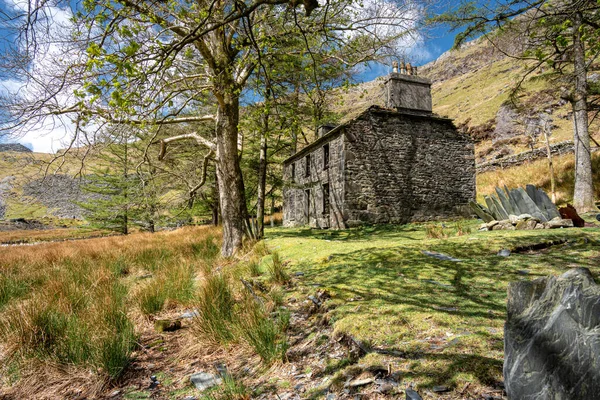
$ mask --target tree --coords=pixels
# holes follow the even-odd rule
[[[295,0],[250,0],[245,2],[228,0],[152,2],[137,0],[83,1],[83,7],[74,11],[75,30],[60,43],[78,56],[68,62],[56,64],[56,71],[45,71],[46,79],[33,76],[28,68],[21,68],[23,77],[37,83],[39,90],[3,99],[4,107],[10,110],[11,119],[4,125],[12,129],[33,121],[59,115],[76,115],[79,122],[75,133],[80,133],[101,121],[142,126],[184,124],[190,131],[160,139],[161,155],[172,142],[185,140],[192,141],[214,153],[223,227],[222,255],[229,256],[241,247],[244,234],[253,234],[248,221],[245,191],[238,150],[239,142],[240,98],[261,57],[271,55],[277,47],[269,45],[276,38],[300,33],[303,37],[320,36],[321,50],[328,50],[343,62],[346,54],[360,55],[363,62],[375,59],[415,25],[408,22],[419,17],[420,6],[410,0],[399,0],[383,12],[378,9],[364,9],[352,1],[331,0],[326,6],[313,12],[318,3],[308,0],[304,1],[305,17],[298,14]],[[38,47],[25,45],[39,43],[40,37],[31,38],[28,32],[40,32],[29,28],[44,9],[44,5],[32,1],[30,12],[23,16],[22,54],[33,54]],[[192,129],[201,122],[212,122],[214,130],[211,136],[204,136]],[[66,90],[75,95],[64,99],[58,95]],[[201,109],[209,109],[208,114],[199,114]]]
[[[459,46],[467,40],[480,35],[485,35],[492,43],[497,44],[490,32],[494,28],[499,28],[501,32],[512,31],[518,32],[518,39],[524,41],[520,54],[512,54],[501,48],[506,54],[529,63],[528,71],[515,90],[516,94],[526,76],[542,67],[549,66],[551,72],[544,75],[563,88],[561,96],[570,102],[573,110],[573,127],[575,151],[575,183],[573,202],[578,211],[585,212],[597,210],[594,203],[594,195],[588,115],[590,105],[598,100],[596,95],[600,94],[588,81],[587,76],[600,54],[600,45],[597,38],[600,33],[600,3],[592,0],[544,0],[524,1],[511,0],[494,2],[483,6],[474,1],[463,2],[456,11],[431,19],[435,22],[448,23],[454,28],[465,27],[464,31],[456,36],[455,46]]]

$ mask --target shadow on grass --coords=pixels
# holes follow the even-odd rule
[[[476,240],[451,240],[405,241],[391,247],[370,247],[348,252],[338,251],[333,253],[324,261],[299,266],[305,274],[304,284],[317,284],[332,292],[340,305],[332,312],[334,322],[360,340],[388,343],[384,354],[392,354],[397,351],[402,359],[419,359],[418,365],[406,372],[406,378],[419,378],[425,386],[445,383],[452,385],[455,377],[461,373],[471,374],[483,384],[491,385],[502,374],[502,360],[497,357],[502,350],[501,329],[505,316],[506,292],[509,282],[533,279],[551,274],[557,275],[574,266],[589,267],[597,278],[600,253],[597,231],[584,229],[519,233],[490,233],[476,235]],[[453,351],[451,345],[445,345],[435,350],[426,336],[443,335],[446,330],[469,330],[464,336],[480,344],[465,344],[467,354]],[[569,238],[568,243],[529,253],[514,253],[507,258],[496,255],[499,248],[512,249],[542,242],[551,242]],[[377,241],[386,236],[390,239],[407,231],[382,228],[347,236],[347,240],[369,240],[369,235],[377,235]],[[402,327],[398,325],[400,320],[417,326],[402,341],[393,336]],[[436,321],[434,330],[419,332],[418,319],[424,319],[427,314]],[[424,250],[439,252],[461,259],[460,262],[444,261],[423,254]],[[321,240],[321,232],[304,235]],[[496,358],[485,353],[494,350]],[[494,334],[490,334],[489,328],[494,328]]]

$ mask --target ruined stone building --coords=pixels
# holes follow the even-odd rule
[[[432,114],[431,84],[429,80],[405,72],[404,67],[400,73],[396,72],[389,75],[385,82],[386,107],[371,106],[354,119],[336,127],[321,127],[318,139],[284,161],[284,225],[340,229],[364,224],[385,223],[402,223],[440,219],[460,215],[475,196],[474,142],[466,135],[459,133],[451,120]]]

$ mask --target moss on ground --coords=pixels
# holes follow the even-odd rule
[[[394,369],[401,371],[404,382],[415,382],[420,388],[443,385],[459,389],[468,383],[489,385],[502,380],[503,346],[503,326],[505,319],[506,293],[509,282],[560,274],[576,265],[588,267],[596,278],[600,272],[600,228],[525,231],[476,232],[477,221],[470,221],[465,224],[473,228],[473,233],[454,237],[452,228],[446,228],[449,237],[445,239],[427,239],[425,225],[387,226],[335,231],[300,229],[269,229],[267,241],[271,250],[279,252],[284,259],[290,261],[292,270],[305,273],[294,295],[307,296],[317,290],[327,290],[332,296],[331,302],[338,306],[328,313],[337,333],[349,335],[380,352],[368,354],[362,362],[387,364],[391,359],[383,354],[400,355],[392,359]],[[508,258],[498,256],[497,252],[504,247],[509,249],[557,240],[568,240],[566,244],[554,246],[544,250],[514,253]],[[425,255],[423,251],[439,252],[463,260],[460,262],[444,261]]]

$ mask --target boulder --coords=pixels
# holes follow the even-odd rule
[[[572,220],[568,219],[562,219],[559,217],[557,217],[548,222],[544,223],[545,228],[547,229],[568,228],[575,226],[574,225]]]
[[[515,228],[512,223],[508,220],[501,220],[503,221],[499,221],[498,224],[493,227],[492,230],[515,230]]]
[[[519,217],[513,214],[512,214],[508,216],[509,221],[514,225],[515,224],[519,221]]]
[[[182,326],[181,321],[177,320],[163,319],[158,319],[154,321],[154,326],[156,331],[159,332],[172,332],[177,330],[181,328]]]
[[[560,276],[511,283],[508,288],[507,321],[505,325],[505,343],[504,380],[509,398],[522,400],[549,399],[591,400],[600,398],[600,364],[597,359],[600,352],[600,286],[595,283],[588,268],[574,268]]]
[[[517,222],[516,227],[517,230],[531,230],[535,229],[538,223],[534,220],[533,219],[530,219],[526,220],[521,220]]]
[[[561,218],[566,219],[572,220],[575,227],[584,227],[585,225],[585,220],[579,216],[576,210],[571,204],[567,204],[567,206],[565,207],[560,207],[559,211]]]
[[[199,372],[190,376],[190,381],[198,390],[203,391],[212,387],[220,385],[222,383],[222,379],[213,374],[204,372]]]

